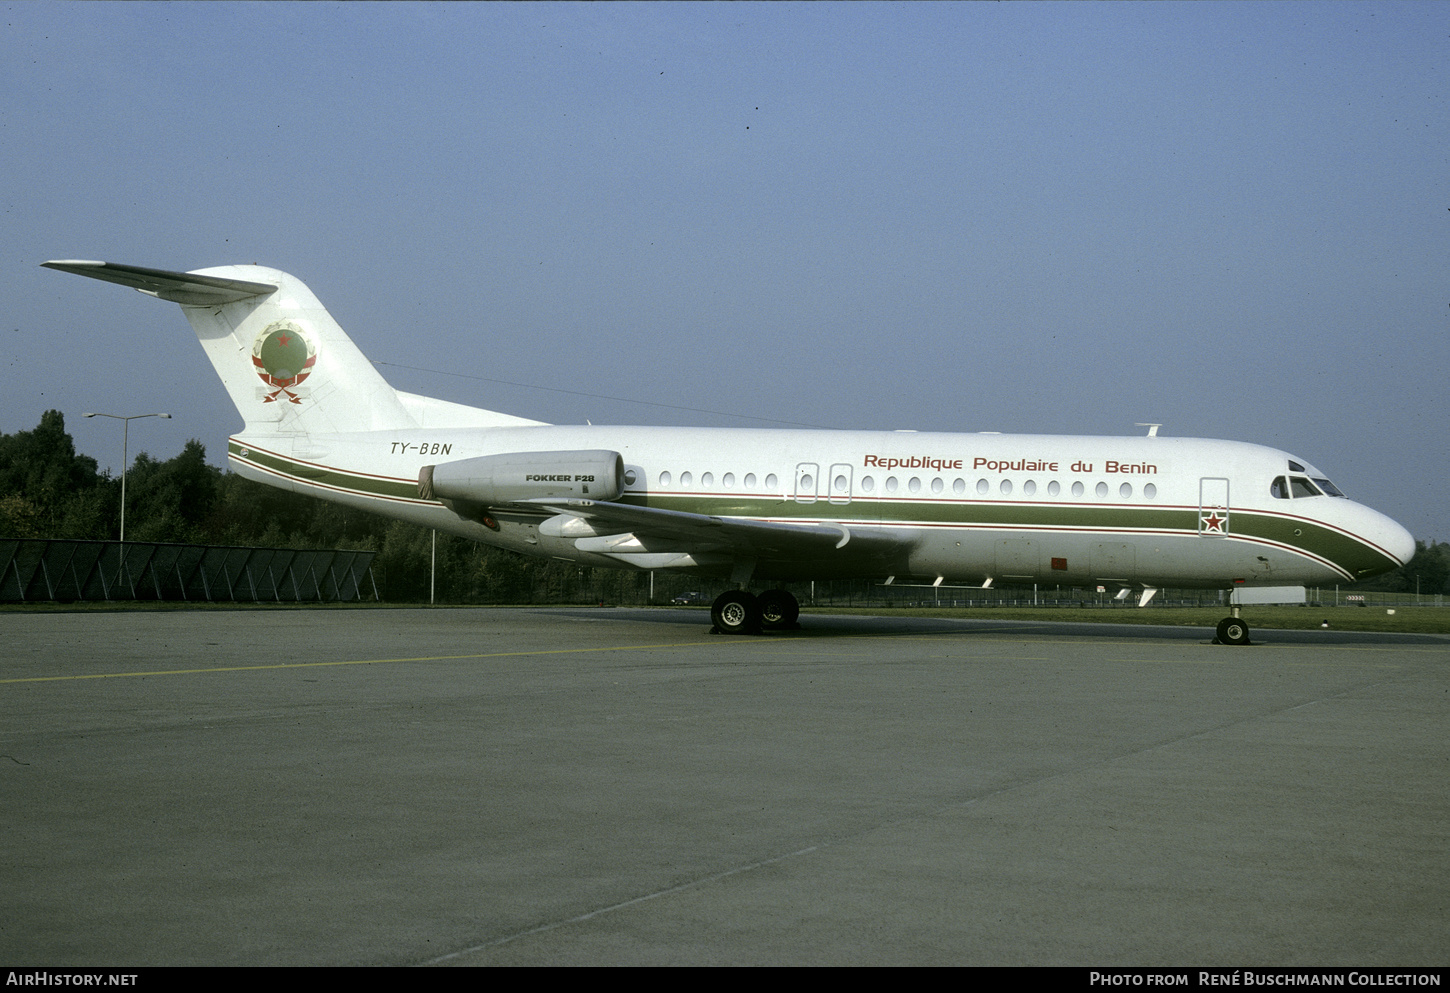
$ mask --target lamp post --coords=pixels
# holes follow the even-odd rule
[[[168,413],[151,413],[138,415],[126,416],[104,413],[84,413],[82,417],[91,418],[97,416],[107,417],[123,421],[123,451],[121,505],[120,524],[120,541],[124,543],[126,495],[126,476],[128,460],[128,433],[130,420],[151,417],[170,419],[172,415]]]

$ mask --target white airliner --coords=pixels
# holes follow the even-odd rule
[[[758,429],[558,426],[398,391],[388,384],[299,279],[271,268],[229,265],[183,273],[90,261],[51,261],[44,266],[128,286],[181,306],[246,423],[227,443],[230,466],[250,479],[522,552],[611,568],[683,570],[728,580],[735,588],[714,602],[711,617],[720,632],[739,633],[794,626],[799,603],[784,589],[747,592],[770,581],[846,578],[928,583],[1102,585],[1138,592],[1144,605],[1160,587],[1225,588],[1351,583],[1397,568],[1415,552],[1412,536],[1393,520],[1349,499],[1306,460],[1268,447],[1225,441],[1148,436],[1118,437]],[[1217,626],[1220,642],[1246,644],[1249,630],[1236,609]]]

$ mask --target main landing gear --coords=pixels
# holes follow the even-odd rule
[[[1224,619],[1219,622],[1216,629],[1216,641],[1221,644],[1238,646],[1250,644],[1248,624],[1239,617],[1239,608],[1235,606],[1231,608],[1233,616]]]
[[[712,632],[724,634],[747,634],[798,628],[799,604],[796,598],[786,590],[777,589],[767,591],[757,596],[742,590],[727,591],[716,598],[711,608]]]

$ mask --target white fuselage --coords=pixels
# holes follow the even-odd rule
[[[1202,439],[798,430],[531,425],[521,427],[416,429],[325,435],[239,435],[230,443],[232,465],[247,476],[515,550],[611,567],[653,568],[662,561],[642,552],[603,552],[596,543],[541,531],[542,515],[500,513],[496,532],[416,495],[417,474],[424,465],[512,452],[608,448],[622,454],[626,470],[625,502],[729,519],[833,524],[901,533],[903,550],[886,575],[967,582],[1207,586],[1344,583],[1394,567],[1413,554],[1413,539],[1394,521],[1344,497],[1271,495],[1273,480],[1291,475],[1292,455],[1258,445]],[[862,565],[825,556],[809,561],[761,562],[755,576],[792,579],[862,575]],[[702,560],[693,563],[704,572],[728,574],[727,566]],[[1299,476],[1323,478],[1301,462]],[[887,567],[877,564],[864,571],[875,576]]]

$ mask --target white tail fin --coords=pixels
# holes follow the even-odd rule
[[[247,424],[248,430],[332,433],[414,427],[416,423],[396,393],[301,281],[281,271],[253,266],[231,266],[197,271],[196,275],[273,284],[277,289],[267,295],[205,305],[183,305],[183,310]]]
[[[395,391],[358,349],[303,282],[285,272],[260,266],[229,266],[178,272],[90,261],[70,260],[46,262],[43,266],[132,287],[153,296],[180,304],[245,422],[247,432],[278,433],[334,433],[411,428],[430,425],[493,426],[539,422]]]
[[[96,262],[45,262],[48,267],[132,286],[146,293],[180,304],[250,431],[321,433],[413,427],[417,425],[396,394],[301,281],[281,271],[257,266],[228,266],[182,273]]]

